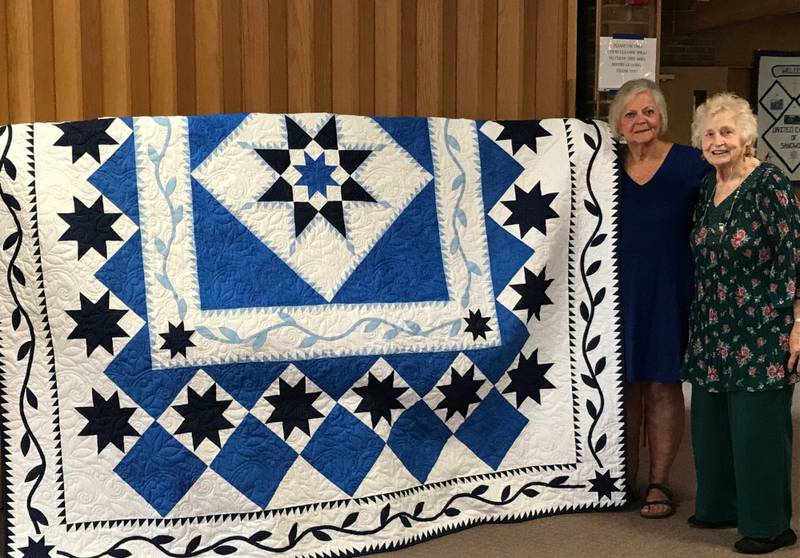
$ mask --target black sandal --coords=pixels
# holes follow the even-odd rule
[[[670,489],[661,484],[655,483],[650,483],[646,489],[645,494],[645,500],[640,510],[640,516],[649,519],[661,519],[669,517],[674,514],[676,508],[673,495]],[[667,498],[656,500],[647,500],[647,495],[654,489],[662,492]],[[667,510],[662,512],[652,513],[648,513],[644,511],[644,508],[656,505],[662,505],[667,506]]]

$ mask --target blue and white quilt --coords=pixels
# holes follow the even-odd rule
[[[614,147],[604,125],[567,119],[498,122],[429,118],[378,118],[325,114],[240,114],[190,117],[108,118],[78,122],[0,126],[0,364],[6,557],[36,558],[248,556],[352,556],[398,548],[472,525],[619,506],[625,497],[616,267],[616,173]]]

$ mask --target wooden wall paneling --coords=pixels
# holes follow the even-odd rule
[[[241,21],[242,7],[241,0],[225,0],[225,8],[222,12],[222,46],[223,86],[223,108],[226,113],[242,112],[243,108],[242,83],[242,25]]]
[[[538,47],[538,23],[537,0],[523,0],[523,35],[524,39],[521,52],[522,56],[522,67],[520,71],[522,83],[522,102],[521,113],[516,117],[524,119],[538,118],[536,100],[537,73],[536,66]]]
[[[136,115],[145,115],[150,114],[151,107],[150,92],[150,71],[149,52],[150,48],[148,10],[148,0],[129,0],[129,31],[128,41],[130,56],[131,102],[131,114]]]
[[[537,77],[536,90],[536,118],[545,118],[563,116],[566,96],[566,86],[565,82],[566,74],[565,54],[566,48],[566,30],[563,26],[566,13],[566,0],[554,0],[547,2],[537,2],[537,46],[535,64]]]
[[[196,48],[195,25],[195,9],[194,0],[176,0],[175,9],[176,24],[175,29],[176,52],[177,114],[188,115],[197,113],[196,72],[195,52]]]
[[[8,96],[8,80],[7,48],[6,41],[8,36],[4,33],[0,38],[0,125],[4,125],[10,121],[9,115]],[[6,14],[6,0],[0,0],[0,29],[4,30],[8,29]]]
[[[401,0],[383,0],[375,4],[374,92],[374,113],[380,115],[400,115],[402,110],[401,97],[402,74],[401,70],[402,44],[401,40],[402,18],[402,7]]]
[[[245,111],[260,112],[268,112],[270,107],[269,82],[269,20],[267,0],[243,0],[242,11],[243,66],[242,71],[243,103]]]
[[[457,24],[457,65],[456,114],[460,117],[494,119],[496,114],[497,52],[497,0],[460,0],[458,5]]]
[[[175,0],[159,0],[147,3],[148,11],[149,49],[151,110],[154,115],[170,115],[177,113],[177,83],[176,60],[175,21]]]
[[[52,0],[32,0],[32,22],[36,31],[33,35],[33,56],[34,85],[35,119],[41,121],[53,121],[55,117],[55,89],[54,66],[53,37],[53,9]]]
[[[83,97],[80,16],[80,0],[54,0],[53,4],[54,36],[54,66],[56,105],[56,120],[77,120],[82,118],[83,112]]]
[[[417,44],[417,0],[401,0],[401,26],[400,30],[401,38],[401,114],[410,116],[416,114],[417,100],[417,63],[418,57]]]
[[[287,7],[287,27],[291,32],[288,38],[288,111],[293,113],[310,111],[313,105],[315,88],[313,78],[314,55],[313,48],[314,44],[313,9],[314,0],[289,0]]]
[[[80,41],[82,84],[82,118],[95,118],[103,114],[103,81],[101,76],[103,68],[102,36],[100,18],[100,0],[81,0],[80,8],[81,12],[80,17]],[[37,28],[37,33],[41,31]]]
[[[8,40],[7,46],[8,66],[9,75],[13,77],[9,80],[9,111],[12,122],[25,122],[35,120],[35,105],[32,93],[34,86],[33,53],[32,20],[32,7],[29,0],[8,0],[7,6]]]
[[[359,110],[360,71],[359,64],[359,0],[336,0],[332,20],[332,110],[337,113],[350,114],[357,114]]]
[[[578,4],[577,0],[567,0],[567,21],[564,25],[566,32],[566,38],[567,46],[565,52],[561,55],[566,57],[565,63],[566,77],[565,75],[566,91],[567,96],[562,113],[565,116],[574,117],[576,113],[577,85],[578,27],[577,29],[578,11]],[[656,60],[660,60],[660,55],[657,54]],[[658,12],[660,22],[660,8]],[[657,68],[656,74],[660,73]]]
[[[130,66],[131,62],[129,41],[130,31],[129,4],[127,0],[103,0],[100,4],[102,67],[103,95],[103,114],[110,115],[124,116],[132,114],[131,97],[131,77]]]
[[[359,114],[371,115],[375,113],[375,0],[359,0],[358,35],[358,51],[359,81],[358,85],[359,91]]]
[[[417,4],[417,62],[416,113],[421,116],[434,116],[443,114],[443,87],[444,65],[443,54],[444,6],[445,0],[425,0]]]
[[[575,100],[576,0],[0,0],[0,29],[5,31],[1,47],[0,117],[22,120],[71,120],[102,115],[200,113],[251,111],[289,112],[328,111],[361,114],[413,115],[482,118],[538,118],[569,115]]]
[[[442,39],[442,110],[440,116],[449,117],[454,117],[458,116],[456,103],[457,99],[457,17],[459,0],[444,0]]]
[[[313,111],[332,112],[332,38],[333,0],[314,0],[313,29],[314,41],[312,46],[314,59],[313,68],[314,97],[312,103]]]
[[[224,102],[223,91],[223,70],[221,0],[195,0],[194,27],[196,40],[195,45],[196,91],[196,109],[199,114],[219,113],[223,111]]]
[[[497,53],[496,119],[512,119],[519,118],[522,113],[522,100],[523,96],[522,79],[524,68],[524,40],[523,35],[524,13],[524,0],[498,0]]]
[[[288,35],[287,31],[288,21],[288,8],[285,0],[269,0],[268,7],[268,43],[270,107],[270,112],[281,113],[288,111]]]

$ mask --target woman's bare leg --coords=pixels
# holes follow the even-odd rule
[[[669,481],[669,472],[679,449],[684,426],[685,411],[682,385],[678,383],[674,384],[654,382],[645,382],[642,387],[644,398],[646,431],[648,437],[650,461],[649,482],[667,485]],[[643,513],[658,514],[668,511],[668,506],[661,504],[643,506]],[[667,498],[661,491],[654,489],[644,496],[646,500],[658,500]]]
[[[626,430],[626,438],[627,484],[633,492],[636,492],[636,482],[638,473],[643,413],[641,381],[632,383],[626,383],[625,388]]]

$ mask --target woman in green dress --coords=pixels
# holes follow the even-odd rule
[[[791,401],[794,384],[800,377],[796,369],[800,352],[800,288],[795,288],[800,252],[800,213],[790,181],[775,165],[755,159],[756,122],[748,103],[735,95],[725,93],[713,96],[697,109],[692,126],[693,144],[701,148],[704,158],[717,170],[703,179],[691,239],[695,268],[695,294],[690,315],[689,343],[683,366],[683,379],[692,383],[691,422],[697,481],[696,514],[689,518],[691,526],[708,528],[737,526],[742,537],[734,546],[737,551],[750,554],[765,553],[797,542],[791,527]]]

